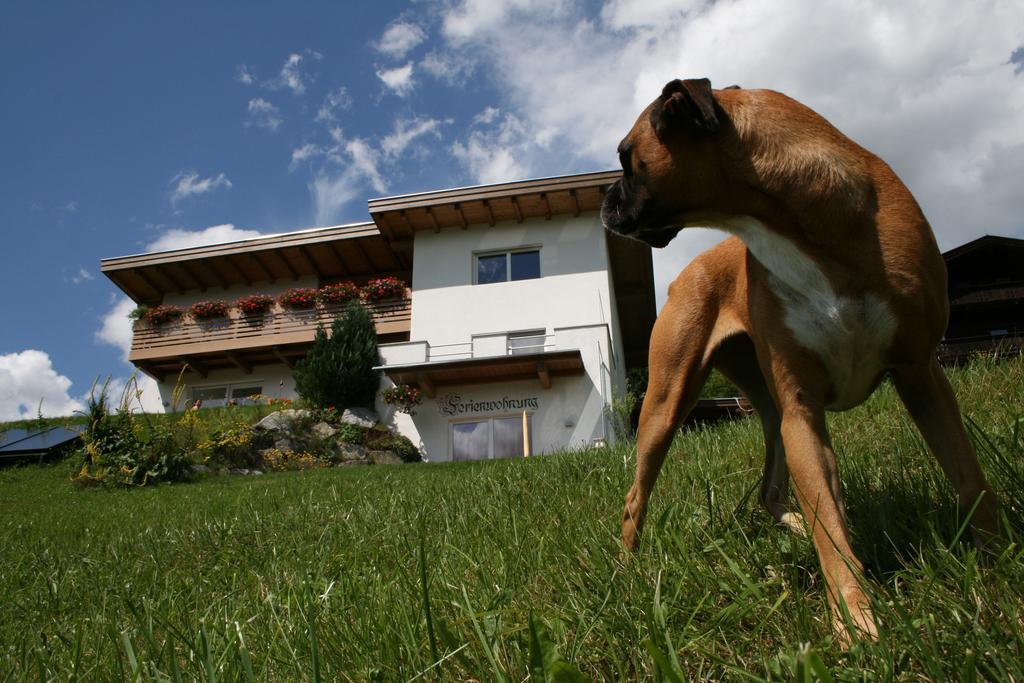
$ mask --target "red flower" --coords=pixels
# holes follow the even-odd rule
[[[213,300],[209,301],[203,301],[195,303],[189,308],[189,312],[194,319],[199,320],[206,320],[227,317],[228,313],[228,304],[220,300]]]
[[[360,288],[352,282],[347,281],[326,285],[318,290],[318,298],[321,303],[327,305],[331,305],[344,304],[350,301],[357,300],[360,296]]]
[[[177,306],[166,304],[161,304],[147,310],[144,315],[144,319],[152,325],[162,325],[180,319],[185,312]]]
[[[413,408],[422,403],[422,395],[419,388],[409,385],[402,384],[386,389],[381,392],[381,398],[386,404],[395,406],[400,412],[404,412],[411,415],[415,414]]]
[[[282,294],[278,297],[278,303],[284,308],[296,310],[307,310],[315,307],[317,299],[317,290],[314,288],[292,288]]]
[[[371,280],[361,289],[362,297],[368,301],[380,301],[404,296],[406,287],[405,283],[397,278],[388,275],[388,277]]]
[[[270,296],[263,294],[254,294],[241,297],[232,303],[233,306],[245,315],[250,316],[261,315],[269,311],[273,304],[273,300]]]

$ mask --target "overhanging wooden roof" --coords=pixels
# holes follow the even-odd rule
[[[657,314],[654,287],[652,248],[641,242],[605,230],[612,280],[623,345],[624,360],[626,368],[645,367],[648,362],[649,339]]]
[[[105,259],[101,261],[101,271],[132,299],[141,304],[157,304],[166,293],[183,293],[190,290],[204,291],[211,287],[250,286],[255,282],[290,280],[312,275],[322,278],[366,278],[392,274],[408,280],[412,262],[411,254],[395,252],[373,222],[313,229],[219,244]]]
[[[573,350],[556,351],[419,363],[402,365],[391,365],[379,367],[396,385],[405,384],[418,386],[427,396],[434,397],[436,388],[441,386],[499,382],[535,378],[539,380],[544,388],[550,388],[551,377],[581,374],[585,371],[580,350]]]
[[[485,224],[492,226],[501,221],[522,221],[531,218],[550,218],[556,215],[574,215],[599,209],[606,188],[622,175],[618,170],[468,187],[372,199],[368,203],[369,212],[382,234],[394,245],[399,246],[412,239],[415,232],[423,230],[439,231],[447,227],[467,228],[471,225]]]

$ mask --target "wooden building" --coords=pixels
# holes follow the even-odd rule
[[[947,267],[950,315],[946,336],[940,348],[940,358],[945,362],[955,363],[975,353],[993,351],[1019,353],[1024,345],[1024,239],[986,235],[944,253]]]

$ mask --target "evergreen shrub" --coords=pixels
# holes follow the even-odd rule
[[[353,302],[332,322],[330,336],[322,326],[318,327],[313,345],[305,358],[297,364],[294,373],[296,391],[309,406],[316,408],[336,407],[343,408],[360,406],[372,408],[379,385],[379,372],[373,369],[378,363],[376,330],[370,313],[359,303]]]

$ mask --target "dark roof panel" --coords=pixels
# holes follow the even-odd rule
[[[42,430],[10,430],[4,435],[3,440],[0,444],[0,457],[7,456],[43,455],[65,446],[80,438],[81,434],[77,430],[58,426]],[[10,434],[16,434],[13,438]]]

